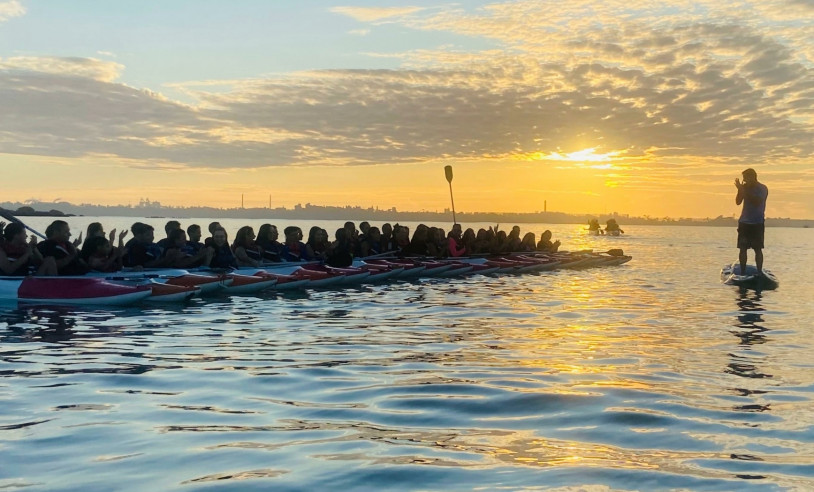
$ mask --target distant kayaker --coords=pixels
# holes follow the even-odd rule
[[[619,227],[619,226],[615,218],[611,218],[606,221],[605,234],[617,236],[625,232]]]
[[[588,230],[590,234],[597,235],[604,234],[604,232],[601,227],[599,223],[598,219],[592,219],[589,221],[589,225]]]
[[[757,181],[756,170],[749,168],[742,172],[743,182],[736,178],[734,183],[738,191],[735,199],[736,205],[743,205],[741,214],[738,223],[738,233],[737,246],[739,250],[739,259],[741,272],[746,272],[747,254],[749,248],[755,250],[755,264],[758,274],[762,275],[763,260],[765,209],[768,192],[767,186]]]

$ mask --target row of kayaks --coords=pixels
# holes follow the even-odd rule
[[[29,303],[85,305],[126,305],[144,302],[182,302],[195,296],[252,294],[271,289],[279,291],[309,288],[331,288],[389,281],[463,276],[473,274],[512,274],[620,265],[632,259],[620,250],[602,253],[588,251],[545,255],[530,254],[482,258],[466,258],[442,260],[418,258],[372,258],[356,261],[348,268],[336,268],[316,263],[286,263],[270,264],[260,268],[243,268],[227,272],[207,270],[186,270],[168,269],[136,272],[94,273],[79,277],[0,277],[0,301],[13,301]]]

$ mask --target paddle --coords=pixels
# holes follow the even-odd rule
[[[32,228],[27,225],[19,219],[13,215],[11,211],[0,208],[0,216],[12,222],[18,223],[31,232],[36,235],[43,239],[47,239],[46,236]]]
[[[444,167],[446,179],[448,181],[449,185],[451,201],[452,205],[453,219],[454,224],[457,224],[456,216],[455,211],[453,194],[452,189],[452,185],[451,185],[453,178],[453,173],[451,164]]]

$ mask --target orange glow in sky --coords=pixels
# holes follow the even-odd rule
[[[770,190],[767,212],[770,217],[814,218],[814,124],[809,103],[814,71],[807,16],[790,16],[771,2],[757,2],[749,9],[731,9],[718,1],[684,1],[608,3],[600,0],[573,3],[527,0],[378,7],[247,0],[238,6],[215,3],[204,14],[190,2],[166,3],[146,10],[131,0],[84,5],[0,0],[0,163],[4,201],[67,201],[75,203],[134,204],[145,198],[167,205],[229,207],[244,206],[349,205],[405,210],[442,210],[450,206],[443,167],[453,165],[456,209],[468,212],[532,212],[544,209],[572,213],[616,213],[662,217],[710,217],[736,215],[734,179],[751,166]],[[81,38],[75,35],[77,21],[89,27]]]

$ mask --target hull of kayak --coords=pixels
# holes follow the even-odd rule
[[[86,277],[0,277],[0,300],[30,303],[68,305],[127,305],[137,303],[149,297],[152,292],[149,286],[141,285],[136,286],[120,285],[100,278]]]
[[[233,281],[226,289],[226,293],[231,294],[243,294],[256,293],[274,286],[277,282],[277,278],[271,275],[266,276],[254,275],[228,274],[227,276]]]

